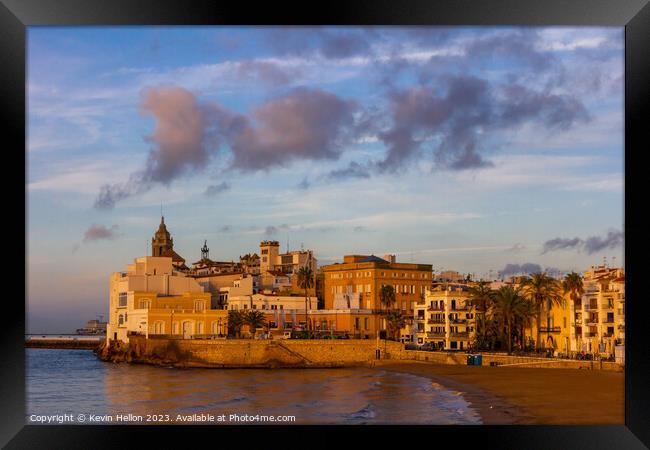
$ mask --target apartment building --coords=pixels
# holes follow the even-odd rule
[[[476,320],[474,307],[470,303],[467,290],[469,286],[465,285],[448,283],[440,283],[434,287],[426,290],[424,300],[416,304],[413,322],[413,328],[416,343],[420,344],[431,342],[439,349],[448,350],[466,350],[474,338],[476,331]]]
[[[381,302],[379,293],[382,286],[387,285],[393,286],[396,294],[396,301],[392,308],[400,310],[407,316],[412,316],[417,302],[423,299],[427,288],[431,288],[432,278],[432,265],[428,264],[400,263],[396,262],[394,255],[386,255],[383,259],[373,255],[345,255],[342,263],[337,263],[320,267],[324,277],[324,297],[325,309],[333,309],[335,304],[352,302],[360,308],[375,311],[380,311],[386,308]]]

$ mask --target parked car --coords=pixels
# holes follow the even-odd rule
[[[433,351],[437,349],[434,343],[430,342],[428,342],[419,346],[419,350],[426,351]]]
[[[405,349],[408,350],[418,350],[419,347],[418,344],[414,343],[408,343],[405,345]]]

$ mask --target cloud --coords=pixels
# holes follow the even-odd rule
[[[370,172],[368,168],[356,162],[352,161],[347,168],[333,170],[324,177],[328,180],[333,181],[340,181],[350,179],[370,178]]]
[[[203,194],[209,197],[212,197],[224,192],[225,192],[231,189],[231,185],[225,181],[221,183],[220,184],[208,186]]]
[[[579,249],[583,245],[583,241],[577,237],[571,239],[563,238],[558,238],[560,237],[546,241],[543,245],[543,249],[542,254],[553,251],[571,249]]]
[[[273,86],[279,86],[288,84],[297,77],[301,75],[301,71],[296,68],[292,68],[282,67],[269,61],[249,60],[245,60],[236,64],[236,73],[239,80],[246,79],[252,82],[261,82]]]
[[[579,252],[583,251],[589,254],[596,253],[602,250],[619,247],[624,244],[624,232],[619,230],[609,230],[606,236],[602,237],[598,236],[593,236],[583,239],[576,237],[571,239],[561,238],[557,238],[546,241],[543,245],[542,254],[553,251],[562,250],[575,250]]]
[[[518,275],[520,274],[529,275],[533,273],[542,272],[542,267],[538,264],[532,263],[514,264],[508,263],[499,273],[500,278],[507,277],[513,275]]]
[[[617,230],[610,230],[605,237],[602,238],[597,236],[587,238],[584,244],[584,249],[588,254],[592,254],[602,250],[614,248],[622,246],[624,242],[624,232]]]
[[[354,136],[353,113],[356,108],[356,103],[341,98],[334,94],[316,89],[299,88],[294,90],[288,94],[271,100],[254,110],[251,115],[258,127],[254,127],[249,118],[241,118],[238,129],[230,141],[234,159],[232,167],[243,170],[257,170],[268,169],[275,166],[285,166],[297,159],[317,160],[336,159],[340,156],[344,144]]]
[[[264,231],[264,235],[269,236],[271,236],[277,234],[281,232],[287,231],[290,229],[289,225],[285,224],[281,224],[283,225],[275,226],[267,226]]]
[[[311,185],[311,184],[306,177],[296,186],[300,189],[307,190]]]
[[[218,231],[224,233],[228,233],[232,231],[232,227],[229,225],[224,225],[220,227],[219,226]]]
[[[489,167],[494,165],[481,156],[481,144],[498,132],[519,126],[526,122],[537,122],[549,130],[566,130],[576,122],[590,120],[584,104],[572,96],[539,91],[516,84],[498,84],[470,75],[446,75],[437,78],[437,85],[425,84],[391,92],[390,101],[392,126],[378,135],[388,148],[386,158],[377,165],[382,171],[395,172],[421,152],[422,146],[426,143],[432,147],[434,158],[438,168],[453,170],[462,170]]]
[[[513,246],[506,250],[506,252],[519,252],[525,249],[526,247],[523,245],[519,243],[515,243]]]
[[[117,232],[118,226],[114,225],[109,228],[102,225],[94,224],[88,228],[84,234],[83,242],[92,242],[102,240],[113,240],[118,236]],[[76,251],[78,247],[73,250]]]
[[[324,159],[337,159],[342,151],[342,146],[354,137],[354,125],[353,114],[357,104],[321,90],[301,88],[270,100],[254,109],[250,116],[238,114],[228,110],[215,102],[200,103],[194,94],[182,87],[169,86],[145,90],[142,97],[142,111],[153,115],[156,120],[156,126],[153,134],[144,139],[153,144],[145,168],[132,174],[127,182],[102,185],[94,206],[99,209],[111,209],[118,202],[131,196],[145,192],[157,184],[169,185],[173,180],[194,172],[203,170],[211,158],[225,143],[229,144],[233,157],[231,168],[247,171],[264,170],[279,166],[285,166],[297,159],[317,160]]]

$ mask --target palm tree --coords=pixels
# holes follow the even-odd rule
[[[386,319],[387,323],[390,333],[395,341],[396,335],[395,337],[396,332],[402,329],[406,324],[406,317],[403,316],[401,311],[395,310],[396,311],[391,311],[386,314]]]
[[[495,291],[490,288],[490,283],[485,281],[481,281],[477,285],[471,286],[468,290],[470,302],[472,306],[476,307],[479,314],[478,315],[481,320],[477,320],[477,327],[478,325],[477,333],[481,338],[481,343],[479,347],[484,344],[487,339],[486,313],[494,301]]]
[[[392,305],[396,302],[396,294],[394,289],[392,285],[383,285],[380,290],[379,295],[381,306],[382,304],[382,310],[384,305],[386,306],[386,309],[390,309]]]
[[[562,282],[562,286],[564,294],[569,294],[571,300],[576,304],[577,300],[581,299],[581,298],[584,293],[583,279],[578,273],[572,272],[567,274]]]
[[[240,311],[236,310],[228,310],[228,330],[229,334],[234,335],[238,338],[241,327],[244,323],[244,319],[243,315]]]
[[[260,311],[251,309],[247,311],[247,312],[243,314],[243,324],[248,325],[251,332],[254,338],[256,334],[256,329],[260,327],[265,327],[266,323],[264,314]]]
[[[297,283],[299,287],[304,289],[305,297],[305,314],[308,334],[310,328],[309,324],[308,309],[308,300],[307,289],[314,287],[314,277],[313,272],[311,268],[307,266],[303,266],[298,270],[297,277]]]
[[[525,278],[521,283],[524,294],[536,306],[536,323],[537,327],[536,344],[538,350],[541,350],[541,344],[540,340],[541,334],[541,319],[542,309],[546,309],[547,317],[547,342],[550,336],[550,311],[553,305],[559,305],[562,299],[560,283],[555,279],[542,272],[532,274],[531,278]]]
[[[521,294],[521,291],[510,286],[502,286],[496,293],[493,308],[493,314],[501,320],[506,329],[506,339],[508,355],[512,350],[512,326],[522,315],[524,311],[528,308],[527,301]]]

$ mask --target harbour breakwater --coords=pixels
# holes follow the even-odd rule
[[[25,347],[30,348],[66,349],[79,349],[94,350],[98,348],[101,343],[105,341],[105,337],[90,338],[62,337],[50,337],[45,336],[41,337],[31,337],[26,339],[25,343]]]

